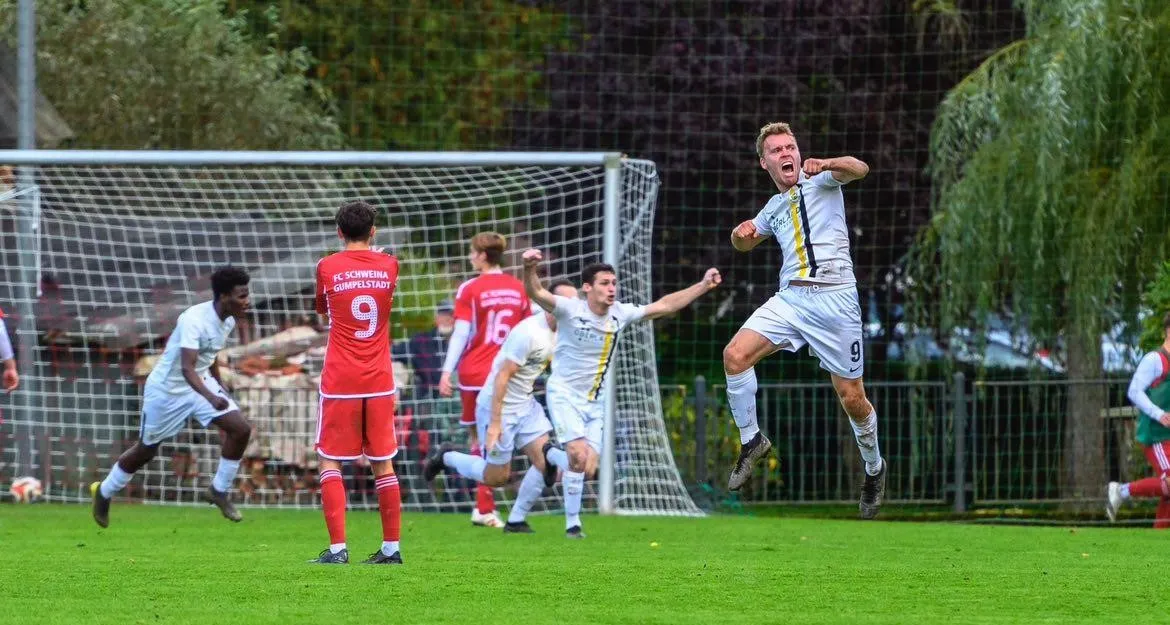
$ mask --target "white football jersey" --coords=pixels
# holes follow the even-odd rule
[[[855,282],[849,242],[849,234],[845,218],[842,184],[832,177],[831,172],[824,171],[809,178],[802,173],[800,181],[786,192],[774,195],[753,220],[758,234],[775,237],[782,250],[783,263],[780,275],[780,289],[784,288],[793,278],[825,284],[846,284]]]
[[[553,356],[555,337],[543,313],[538,315],[527,317],[511,329],[493,361],[490,372],[477,397],[477,407],[490,410],[496,378],[504,362],[510,361],[520,366],[508,383],[503,401],[503,411],[507,414],[527,410],[532,401],[532,392],[536,380],[545,369]]]
[[[188,308],[178,318],[177,323],[167,342],[163,353],[149,375],[146,383],[169,393],[176,394],[192,391],[191,387],[184,378],[182,372],[181,349],[195,349],[199,351],[194,373],[200,377],[206,376],[218,352],[222,350],[236,324],[234,317],[229,316],[221,321],[211,300]]]
[[[558,325],[554,360],[548,386],[569,391],[589,401],[597,400],[609,369],[619,333],[630,324],[640,320],[645,316],[645,307],[619,302],[613,304],[606,315],[600,316],[594,314],[583,299],[554,296],[556,301],[554,313]]]

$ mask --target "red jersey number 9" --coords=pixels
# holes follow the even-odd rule
[[[372,296],[366,295],[360,295],[353,299],[351,305],[351,313],[355,320],[361,321],[365,321],[369,324],[365,330],[354,331],[354,336],[359,339],[367,339],[373,336],[377,330],[378,322],[378,308],[376,300]]]

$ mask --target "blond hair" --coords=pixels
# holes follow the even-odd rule
[[[763,159],[763,145],[765,141],[769,136],[786,134],[795,137],[788,123],[780,122],[774,122],[765,125],[760,129],[759,134],[756,140],[756,146],[758,157]]]
[[[502,235],[496,232],[489,232],[478,233],[472,237],[470,243],[471,247],[474,251],[484,253],[486,262],[492,265],[497,266],[502,265],[503,255],[507,248],[506,238]]]

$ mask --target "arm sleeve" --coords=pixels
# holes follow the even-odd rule
[[[553,315],[559,322],[569,318],[572,314],[576,306],[576,302],[581,301],[579,300],[553,294],[555,305]]]
[[[829,188],[838,188],[844,185],[844,183],[838,180],[833,176],[831,171],[826,170],[821,172],[809,179],[815,186]]]
[[[773,206],[773,201],[769,199],[769,202],[761,209],[753,220],[757,233],[763,236],[772,236],[774,234],[770,228],[767,218]]]
[[[182,349],[199,349],[199,337],[197,332],[192,328],[191,315],[184,314],[179,317],[173,333],[179,337],[179,344]]]
[[[471,290],[467,288],[469,282],[465,282],[459,288],[456,293],[454,309],[454,316],[457,321],[464,321],[470,323],[472,319],[472,297]]]
[[[1162,358],[1157,352],[1150,352],[1144,357],[1139,364],[1129,385],[1127,395],[1130,401],[1143,413],[1152,419],[1158,419],[1164,412],[1149,397],[1146,391],[1163,373]]]
[[[324,289],[324,285],[321,273],[320,262],[319,262],[316,270],[315,297],[316,311],[323,316],[328,314],[327,306]]]
[[[646,316],[646,305],[635,305],[626,303],[618,302],[615,306],[626,324],[631,324],[641,320]]]
[[[527,361],[531,341],[528,333],[522,330],[518,332],[514,330],[509,333],[504,343],[501,347],[501,352],[505,358],[520,366],[524,365]]]
[[[0,361],[5,361],[15,358],[12,344],[2,317],[0,317]]]
[[[455,323],[454,329],[449,341],[442,370],[445,373],[450,373],[454,371],[461,357],[466,346],[470,333],[470,325],[469,321],[462,319],[458,319]]]

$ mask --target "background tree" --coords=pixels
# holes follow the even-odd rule
[[[313,60],[303,48],[280,49],[266,45],[280,32],[275,13],[267,13],[265,37],[254,37],[241,16],[225,17],[223,3],[216,0],[106,1],[40,0],[37,4],[38,46],[38,86],[74,130],[79,148],[251,149],[340,148],[343,138],[330,114],[334,100],[319,82],[305,75]],[[0,0],[0,33],[15,34],[16,0]]]
[[[249,10],[249,21],[262,31],[267,27],[257,19],[270,4],[278,7],[286,28],[279,35],[279,45],[286,49],[307,48],[317,60],[307,72],[329,87],[341,103],[339,120],[352,145],[368,149],[460,150],[506,146],[510,137],[509,112],[517,107],[540,105],[541,66],[547,53],[567,46],[570,23],[562,14],[534,3],[498,0],[286,0],[230,0],[230,11]]]
[[[1102,377],[1101,334],[1118,321],[1136,322],[1140,288],[1159,266],[1167,251],[1170,132],[1170,48],[1170,4],[1155,0],[1131,0],[1103,3],[1080,0],[1030,0],[1019,3],[1026,16],[1027,36],[1002,48],[949,92],[939,109],[931,134],[931,173],[935,187],[934,215],[917,246],[912,276],[921,281],[918,323],[933,325],[945,334],[955,327],[981,328],[990,313],[1006,314],[1041,346],[1063,346],[1070,379],[1091,381]],[[1096,384],[1072,385],[1068,399],[1064,452],[1066,497],[1092,496],[1106,479],[1101,414],[1105,401],[1104,388]]]

